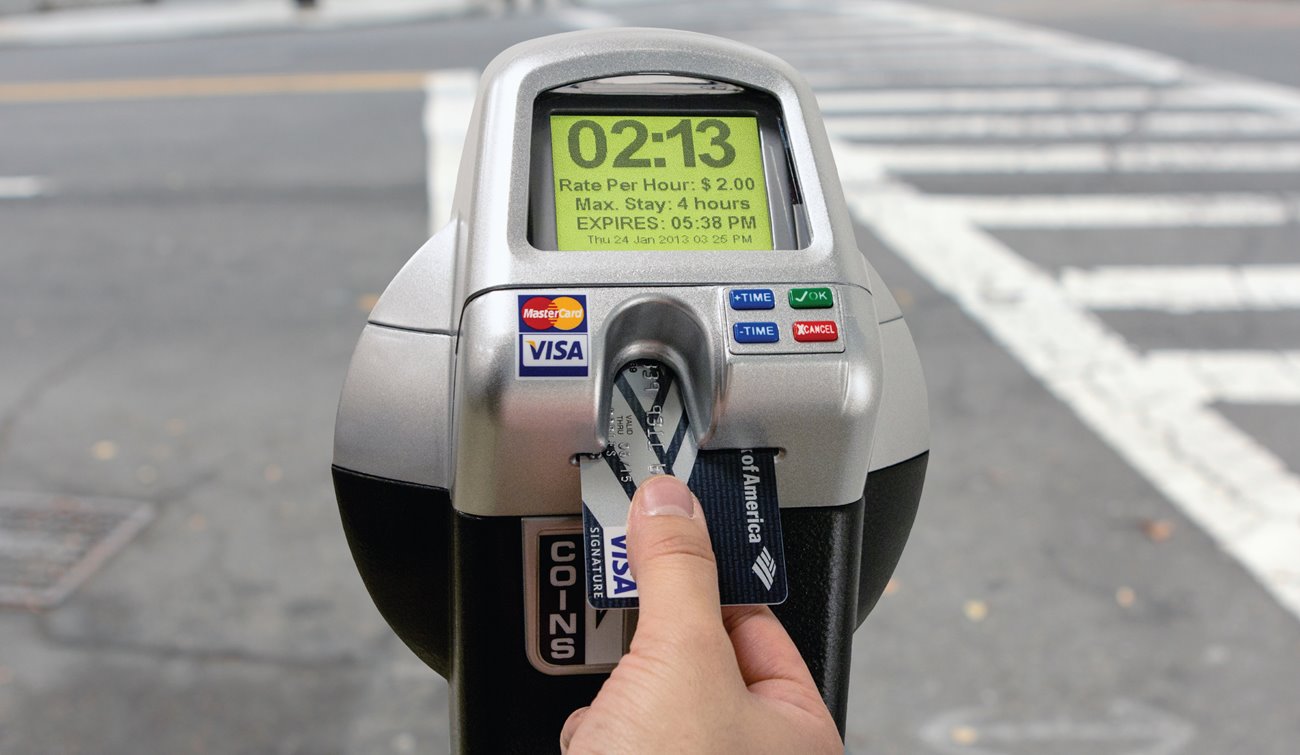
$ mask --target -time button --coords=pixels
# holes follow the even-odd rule
[[[775,322],[738,322],[733,324],[733,338],[737,343],[744,344],[775,343],[779,341],[779,331]]]

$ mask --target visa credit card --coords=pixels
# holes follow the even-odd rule
[[[648,359],[628,363],[616,378],[612,392],[607,446],[603,454],[581,460],[581,474],[588,602],[596,609],[636,608],[637,590],[627,553],[627,524],[631,501],[639,485],[656,474],[670,474],[685,480],[702,505],[718,566],[722,604],[780,604],[788,596],[775,472],[776,449],[697,450],[678,382],[670,367]]]

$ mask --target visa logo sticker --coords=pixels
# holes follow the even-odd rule
[[[517,367],[519,378],[586,378],[589,374],[589,342],[585,295],[544,295],[527,294],[518,296],[518,311],[519,333]]]
[[[630,565],[627,553],[627,527],[610,527],[605,530],[607,546],[606,552],[607,596],[613,598],[638,597],[637,586],[630,572]]]

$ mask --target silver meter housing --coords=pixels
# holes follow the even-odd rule
[[[475,709],[499,689],[474,677],[489,673],[552,700],[542,708],[584,705],[617,657],[618,641],[612,654],[561,664],[544,653],[545,586],[538,559],[569,551],[542,537],[577,536],[582,500],[576,456],[604,450],[612,378],[628,361],[650,358],[669,364],[678,375],[698,445],[707,449],[776,448],[778,489],[790,572],[790,600],[779,610],[842,726],[850,635],[876,601],[903,548],[919,499],[929,447],[926,394],[918,356],[898,306],[859,249],[827,135],[811,89],[785,61],[740,43],[700,34],[654,29],[605,29],[546,37],[516,45],[493,61],[483,74],[463,152],[451,218],[398,273],[368,317],[345,381],[337,419],[333,472],[345,529],[363,576],[385,617],[422,658],[453,681],[453,712],[459,749],[515,747],[534,730],[556,735],[564,714],[525,716],[513,733]],[[549,125],[556,113],[741,115],[755,118],[772,249],[560,249]],[[521,352],[521,296],[572,297],[584,302],[584,374],[551,379],[524,374]],[[737,291],[758,291],[774,305],[759,313],[735,306]],[[811,290],[829,303],[812,311],[795,304]]]

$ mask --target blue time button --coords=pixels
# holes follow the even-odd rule
[[[779,331],[775,322],[739,322],[733,324],[733,336],[735,341],[742,344],[765,343],[774,343],[779,341]]]
[[[755,288],[751,289],[729,289],[729,302],[732,310],[769,310],[775,307],[775,298],[772,290],[765,288]]]

